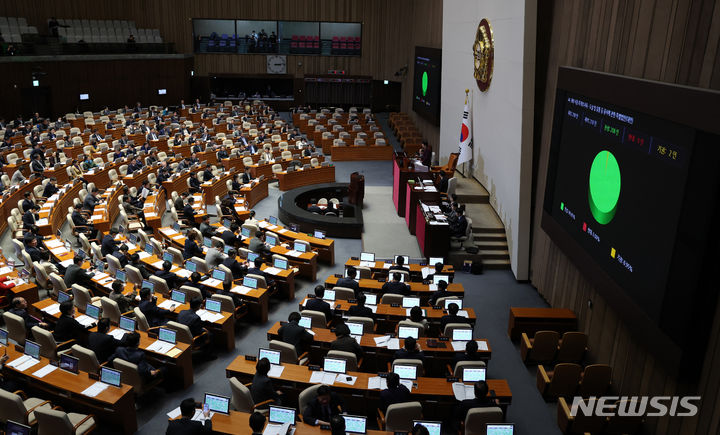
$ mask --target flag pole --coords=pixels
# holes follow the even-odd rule
[[[467,178],[467,175],[464,173],[467,171],[466,167],[466,163],[468,162],[463,162],[463,170],[460,174],[464,177],[462,178]],[[468,101],[468,99],[469,89],[466,89],[465,92],[465,100],[464,104],[467,105]]]

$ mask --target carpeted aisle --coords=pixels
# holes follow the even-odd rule
[[[410,234],[405,219],[397,215],[392,199],[392,186],[370,186],[366,185],[363,211],[364,229],[362,238],[363,244],[363,251],[376,253],[376,257],[385,258],[391,258],[395,255],[407,255],[413,258],[421,258],[421,252],[415,236]]]

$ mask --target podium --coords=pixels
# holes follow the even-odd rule
[[[354,172],[351,176],[350,184],[348,190],[348,202],[362,209],[363,205],[364,193],[364,175]]]

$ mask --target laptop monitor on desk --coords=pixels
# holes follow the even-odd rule
[[[70,355],[66,354],[60,354],[59,368],[74,374],[78,374],[79,370],[79,359]]]
[[[208,409],[213,412],[215,412],[227,415],[229,414],[230,398],[225,396],[218,395],[209,393],[205,393],[204,400],[204,404],[208,405]]]
[[[158,333],[158,339],[164,342],[170,343],[172,344],[176,344],[176,331],[171,329],[163,328],[159,328]]]
[[[107,384],[117,387],[121,387],[121,372],[118,370],[112,369],[105,367],[101,367],[100,376],[100,381]]]
[[[121,316],[119,322],[119,328],[124,330],[126,331],[133,332],[135,329],[136,324],[135,323],[135,319],[123,316]]]
[[[264,348],[260,348],[258,354],[258,360],[265,358],[269,360],[271,364],[280,364],[280,355],[281,355],[280,351]]]
[[[393,366],[393,372],[399,375],[400,379],[417,380],[417,367],[413,365],[406,365],[398,364]]]
[[[345,430],[347,433],[362,434],[366,434],[366,427],[367,419],[366,417],[358,416],[343,415],[345,422]]]
[[[332,358],[325,357],[323,360],[323,370],[327,372],[338,373],[346,373],[346,369],[347,361],[343,359],[339,358]]]
[[[373,253],[366,252],[362,252],[360,256],[360,261],[376,262],[375,261],[375,254]]]
[[[283,424],[288,423],[294,426],[296,417],[296,410],[293,408],[289,408],[271,405],[269,408],[269,415],[268,419],[270,423],[279,424]]]

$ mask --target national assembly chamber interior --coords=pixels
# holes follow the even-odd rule
[[[720,290],[713,272],[720,260],[720,3],[714,0],[38,0],[3,0],[0,11],[0,434],[30,434],[481,435],[720,434]]]

